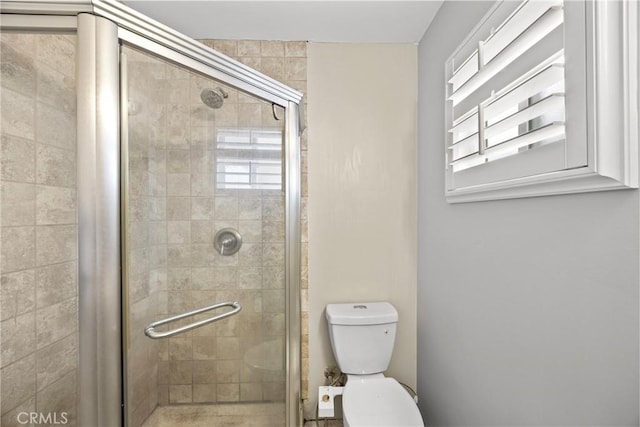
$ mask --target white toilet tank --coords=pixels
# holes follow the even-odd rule
[[[393,352],[398,314],[395,308],[388,302],[369,303],[329,304],[326,308],[326,315],[333,352],[340,369],[343,373],[357,375],[382,373],[387,369]]]

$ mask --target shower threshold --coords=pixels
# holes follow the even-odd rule
[[[181,405],[158,406],[141,427],[207,427],[238,426],[285,427],[285,403],[277,403],[226,403],[193,405],[189,404]]]

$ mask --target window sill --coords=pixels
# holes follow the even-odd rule
[[[585,166],[577,169],[565,170],[494,183],[457,189],[446,192],[446,198],[449,203],[459,203],[542,196],[601,191],[610,190],[630,189],[634,187],[628,183],[622,182],[614,178],[602,175]]]

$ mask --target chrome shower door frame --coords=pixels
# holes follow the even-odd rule
[[[122,358],[123,330],[122,323],[123,267],[126,263],[120,248],[126,244],[126,219],[121,212],[127,200],[122,173],[126,151],[121,152],[121,139],[126,121],[120,92],[119,53],[121,44],[128,44],[286,108],[285,139],[285,234],[286,400],[286,426],[301,426],[301,374],[300,357],[301,339],[300,286],[301,233],[300,218],[301,181],[300,160],[300,134],[304,128],[302,116],[303,94],[207,47],[198,42],[131,9],[116,0],[7,0],[0,3],[1,29],[32,31],[77,31],[78,41],[77,85],[78,187],[78,264],[79,320],[78,425],[104,427],[125,425],[123,380],[125,369]]]

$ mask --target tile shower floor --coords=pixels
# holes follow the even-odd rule
[[[243,403],[240,404],[179,405],[167,406],[158,406],[141,427],[225,427],[238,426],[285,427],[285,403]]]

